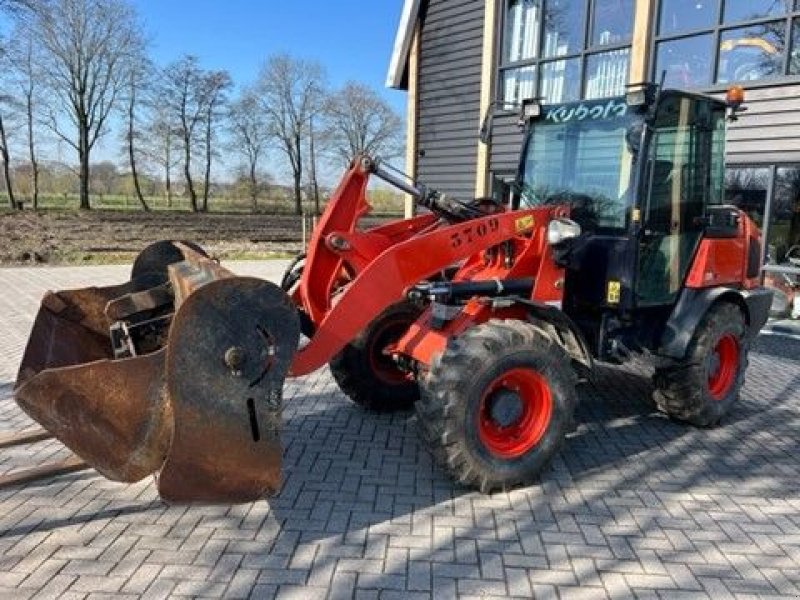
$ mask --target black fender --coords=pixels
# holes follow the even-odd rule
[[[707,312],[715,303],[724,301],[738,304],[746,320],[748,341],[754,339],[766,323],[772,301],[772,291],[764,287],[760,287],[749,290],[721,287],[703,289],[684,289],[666,324],[656,354],[662,356],[680,360],[686,357],[689,345],[699,324]]]
[[[555,341],[560,344],[573,360],[580,377],[590,377],[593,367],[594,360],[589,345],[579,327],[558,307],[527,300],[517,299],[520,304],[524,304],[528,309],[532,322],[540,327]]]

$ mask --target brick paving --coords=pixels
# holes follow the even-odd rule
[[[410,415],[374,416],[349,405],[326,371],[287,384],[285,418],[285,486],[279,498],[236,507],[168,507],[159,501],[150,480],[129,486],[109,482],[90,471],[0,492],[0,598],[157,598],[161,597],[294,598],[510,598],[800,598],[800,340],[764,335],[755,347],[742,400],[718,430],[696,430],[672,422],[653,411],[646,368],[601,369],[595,382],[582,388],[577,429],[539,485],[489,497],[455,487],[436,469],[420,444]],[[120,281],[126,276],[123,268],[0,269],[0,431],[31,426],[11,400],[11,385],[38,300],[44,289]],[[53,440],[28,448],[0,452],[0,472],[63,456],[66,450]],[[275,278],[281,264],[235,264],[233,270]]]

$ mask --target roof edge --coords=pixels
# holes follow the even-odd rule
[[[408,59],[414,32],[419,15],[421,0],[405,0],[396,36],[392,55],[385,85],[390,88],[401,89]]]

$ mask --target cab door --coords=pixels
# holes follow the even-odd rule
[[[644,168],[644,194],[642,198],[635,283],[636,304],[640,307],[668,305],[675,303],[683,286],[705,228],[708,204],[719,202],[724,160],[724,137],[725,117],[724,110],[711,100],[668,92],[660,103]]]

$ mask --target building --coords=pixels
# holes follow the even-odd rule
[[[549,103],[623,95],[628,84],[665,79],[666,86],[721,94],[735,82],[747,89],[747,112],[729,128],[727,158],[728,201],[741,205],[764,228],[770,263],[784,265],[790,276],[800,275],[800,240],[800,1],[790,0],[405,0],[388,77],[388,86],[408,90],[407,170],[425,184],[463,198],[499,193],[514,179],[522,138],[513,109],[495,119],[493,138],[487,146],[478,141],[482,116],[492,103],[518,104],[521,99],[537,97]]]

